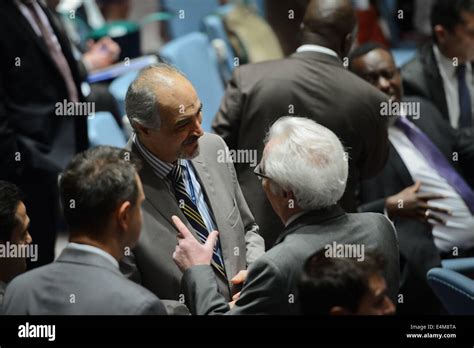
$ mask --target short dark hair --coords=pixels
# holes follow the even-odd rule
[[[306,262],[298,284],[298,290],[301,308],[301,312],[306,315],[326,315],[330,314],[330,309],[336,306],[340,306],[356,312],[362,298],[369,290],[369,278],[375,274],[380,274],[384,266],[384,261],[382,256],[377,253],[365,253],[364,261],[359,261],[354,258],[325,257],[326,250],[322,249],[310,257]]]
[[[349,70],[353,71],[352,70],[353,66],[353,61],[358,58],[367,54],[374,50],[379,49],[381,49],[391,54],[391,53],[385,46],[378,43],[372,42],[368,42],[364,44],[353,49],[349,55]]]
[[[97,235],[106,224],[111,214],[119,204],[128,201],[135,205],[138,198],[138,187],[136,179],[136,173],[139,168],[139,164],[132,154],[125,150],[107,146],[100,146],[86,151],[75,156],[60,177],[60,192],[62,205],[66,222],[71,232],[79,230],[93,236]]]
[[[11,183],[4,181],[0,181],[0,240],[5,242],[11,240],[12,233],[19,223],[18,219],[16,217],[16,211],[19,205],[23,198],[21,192],[17,186]]]
[[[453,31],[456,25],[463,23],[463,20],[460,14],[464,11],[470,12],[474,12],[474,0],[436,0],[432,8],[431,13],[431,25],[433,38],[437,43],[437,39],[434,30],[435,26],[440,25],[450,32],[454,32]]]

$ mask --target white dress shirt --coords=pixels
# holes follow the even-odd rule
[[[323,46],[318,45],[314,45],[307,44],[300,46],[297,50],[298,54],[300,52],[317,52],[322,53],[333,56],[338,57],[338,54],[333,50]]]
[[[457,130],[460,116],[459,92],[458,89],[458,81],[456,72],[457,66],[454,66],[453,60],[444,56],[436,45],[433,45],[433,52],[438,65],[443,83],[447,105],[448,106],[450,125]],[[471,96],[471,106],[474,107],[474,82],[471,63],[467,63],[465,72],[466,74],[466,80]]]
[[[96,254],[106,259],[112,263],[118,270],[119,268],[119,264],[117,260],[110,254],[103,250],[94,246],[85,244],[74,243],[70,242],[66,247],[67,248],[75,250],[83,251]]]
[[[429,221],[434,225],[433,231],[434,241],[438,249],[443,252],[451,252],[455,246],[460,250],[474,247],[474,218],[466,204],[455,189],[426,161],[424,156],[419,152],[403,131],[396,127],[390,127],[389,132],[389,138],[392,144],[400,156],[412,177],[413,181],[421,181],[420,193],[425,194],[437,194],[445,196],[447,198],[428,201],[428,204],[440,208],[451,210],[453,214],[452,216],[436,212],[432,212],[446,221],[446,226],[432,220]]]

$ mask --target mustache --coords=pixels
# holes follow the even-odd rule
[[[200,138],[197,136],[192,136],[190,137],[183,142],[183,145],[189,145],[194,143]]]

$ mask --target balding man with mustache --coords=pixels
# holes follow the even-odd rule
[[[143,204],[143,225],[140,239],[132,254],[122,264],[122,271],[163,299],[185,302],[180,290],[181,272],[171,258],[176,245],[177,232],[171,221],[173,215],[179,216],[199,242],[204,243],[212,230],[218,229],[221,233],[213,253],[212,266],[220,293],[229,301],[238,290],[238,279],[231,280],[264,252],[263,238],[258,235],[258,228],[243,196],[232,163],[228,158],[224,141],[218,136],[204,133],[201,127],[202,117],[202,104],[192,84],[175,68],[165,64],[160,64],[144,70],[131,85],[126,95],[126,112],[134,131],[128,146],[131,151],[139,156],[144,164],[140,174],[146,198]]]

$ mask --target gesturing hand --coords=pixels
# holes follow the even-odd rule
[[[446,224],[445,220],[430,212],[436,212],[444,214],[451,215],[451,211],[433,206],[428,204],[428,201],[432,200],[446,198],[442,195],[432,194],[422,194],[418,193],[422,183],[418,181],[413,185],[404,189],[404,190],[393,196],[388,197],[386,201],[386,207],[388,215],[392,219],[396,217],[416,219],[424,223],[429,223],[430,218],[431,219],[442,224]]]
[[[172,220],[178,231],[178,243],[173,254],[173,259],[182,272],[186,271],[189,268],[196,265],[210,265],[213,254],[213,250],[217,240],[218,235],[218,231],[212,231],[208,237],[205,244],[201,244],[191,233],[184,223],[176,216],[172,216]]]

